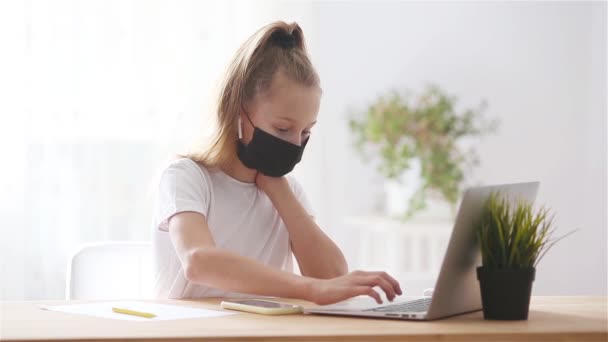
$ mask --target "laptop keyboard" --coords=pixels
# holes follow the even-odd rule
[[[382,306],[366,310],[364,311],[389,312],[427,312],[431,302],[432,296],[406,302]]]

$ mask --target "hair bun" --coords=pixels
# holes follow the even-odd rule
[[[277,30],[272,34],[271,39],[274,43],[282,48],[286,49],[290,49],[296,47],[296,43],[294,35],[283,30]]]

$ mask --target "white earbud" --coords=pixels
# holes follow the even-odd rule
[[[238,138],[241,139],[243,138],[242,129],[242,120],[240,116],[238,118]]]

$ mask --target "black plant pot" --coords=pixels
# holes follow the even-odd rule
[[[496,269],[490,269],[483,267],[477,267],[477,277],[480,283],[481,296],[484,318],[490,320],[527,320],[532,286],[535,276],[535,268],[506,270]]]

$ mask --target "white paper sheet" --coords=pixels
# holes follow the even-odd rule
[[[80,314],[106,318],[120,319],[124,320],[146,322],[183,319],[220,317],[235,314],[237,313],[217,310],[213,310],[181,306],[160,304],[135,301],[115,301],[113,302],[101,302],[81,304],[57,305],[39,305],[43,309],[67,313]],[[157,317],[148,318],[112,312],[112,307],[116,307],[155,314]]]

